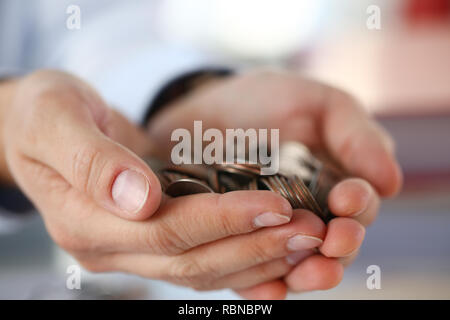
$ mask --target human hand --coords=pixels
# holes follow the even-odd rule
[[[94,90],[80,80],[64,73],[49,71],[39,71],[15,82],[10,101],[2,112],[2,138],[6,160],[14,179],[39,210],[54,241],[71,254],[88,270],[99,272],[108,271],[121,271],[201,289],[232,288],[236,289],[247,288],[286,274],[299,254],[289,255],[301,249],[306,250],[319,246],[325,235],[325,227],[319,218],[309,212],[298,210],[303,213],[294,217],[289,203],[283,197],[268,191],[246,191],[223,194],[202,194],[176,198],[162,196],[159,182],[152,171],[140,158],[152,151],[152,146],[147,136],[120,115],[107,107]]]
[[[157,113],[148,124],[150,134],[154,141],[161,143],[160,148],[167,148],[172,130],[178,128],[192,129],[193,120],[202,120],[203,129],[216,128],[224,131],[228,128],[279,128],[281,141],[297,140],[314,150],[324,152],[340,163],[354,178],[346,179],[334,187],[329,195],[328,206],[337,218],[330,221],[326,227],[321,224],[321,229],[326,230],[318,253],[313,254],[310,250],[298,252],[297,265],[280,277],[276,262],[264,269],[268,281],[238,291],[242,296],[250,298],[282,298],[288,289],[295,291],[307,291],[332,288],[341,281],[344,266],[350,263],[356,256],[365,234],[365,227],[375,220],[380,201],[379,196],[392,196],[399,191],[402,179],[401,172],[394,154],[394,146],[390,137],[359,105],[352,97],[341,91],[291,73],[258,71],[216,80],[204,85]],[[303,210],[293,218],[309,214]]]

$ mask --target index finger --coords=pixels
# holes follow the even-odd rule
[[[400,189],[402,182],[402,176],[400,168],[394,154],[394,144],[391,138],[380,125],[375,122],[363,108],[359,106],[355,99],[348,95],[338,90],[331,88],[327,88],[329,91],[327,97],[322,127],[324,140],[327,147],[331,153],[350,173],[363,178],[370,182],[377,190],[380,195],[385,196],[391,196],[397,193]]]
[[[80,209],[80,201],[72,192],[66,193],[65,202],[68,208],[74,211],[66,214],[76,216],[68,221],[62,221],[65,225],[62,229],[69,230],[67,237],[71,237],[73,232],[77,247],[72,251],[82,251],[86,248],[96,248],[100,251],[111,252],[121,252],[144,253],[173,256],[180,254],[200,245],[235,235],[248,233],[261,228],[286,224],[290,221],[292,214],[292,209],[287,201],[280,196],[269,191],[236,191],[223,194],[199,194],[175,198],[164,199],[158,211],[149,219],[145,221],[128,221],[107,213],[104,209],[97,206],[92,201],[89,205],[85,204]],[[46,209],[56,215],[61,212],[46,201]],[[89,223],[77,218],[77,214],[81,211],[89,216]]]

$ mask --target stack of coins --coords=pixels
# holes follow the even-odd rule
[[[148,159],[148,163],[158,175],[164,192],[170,196],[176,197],[200,193],[222,193],[240,190],[269,190],[277,193],[286,198],[294,209],[300,208],[310,210],[325,221],[329,221],[333,217],[327,207],[327,197],[330,190],[344,176],[338,168],[315,157],[306,146],[296,142],[287,142],[281,145],[279,156],[280,169],[278,173],[273,175],[262,175],[260,170],[264,167],[259,164],[241,163],[226,163],[210,165],[165,165],[160,163],[156,164],[154,159]]]

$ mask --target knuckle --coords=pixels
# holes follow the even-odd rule
[[[190,286],[191,288],[197,291],[207,291],[211,290],[215,288],[213,279],[211,278],[209,278],[205,279],[205,278],[200,281],[198,281],[194,283]]]
[[[95,146],[87,144],[76,151],[72,156],[72,177],[75,184],[77,186],[84,192],[89,193],[96,191],[100,185],[103,185],[102,180],[102,174],[106,166],[106,161],[103,159],[101,150]]]
[[[268,248],[271,244],[275,243],[279,243],[279,239],[273,239],[269,236],[266,240],[268,241],[263,243],[260,241],[254,242],[250,244],[248,249],[251,258],[254,263],[254,264],[258,264],[266,262],[275,258],[271,256],[269,251]]]
[[[200,278],[202,273],[201,269],[196,261],[192,259],[180,258],[178,262],[174,264],[170,272],[172,278],[173,278],[177,281],[187,283],[194,283]]]
[[[174,256],[179,254],[187,250],[189,246],[178,233],[166,224],[164,223],[159,223],[157,227],[153,226],[144,229],[144,233],[143,237],[144,241],[144,245],[152,251],[159,254],[163,254],[169,256]]]
[[[256,272],[257,272],[257,277],[263,281],[268,281],[277,278],[282,275],[287,271],[285,265],[286,264],[279,264],[275,265],[268,263],[261,265]]]
[[[173,264],[171,269],[169,273],[172,279],[179,283],[181,283],[197,290],[203,290],[209,287],[213,280],[217,277],[216,272],[208,268],[203,265],[199,264],[197,260],[189,258],[180,258],[177,262]]]
[[[216,213],[216,219],[219,226],[223,231],[226,235],[234,235],[242,233],[244,231],[242,226],[239,223],[239,221],[244,221],[235,219],[235,215],[233,213],[230,209],[228,205],[224,203],[228,201],[227,194],[219,194],[216,198],[216,202],[215,207],[220,209]]]

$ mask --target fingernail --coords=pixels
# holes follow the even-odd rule
[[[362,208],[347,216],[352,217],[356,217],[360,215],[366,211],[368,207],[368,201],[367,204],[362,205]]]
[[[291,251],[296,251],[315,248],[321,245],[323,241],[321,239],[311,236],[304,235],[300,234],[290,237],[287,243],[287,248]]]
[[[371,193],[370,188],[368,185],[364,185],[365,191],[361,192],[360,197],[361,197],[360,204],[360,209],[356,211],[349,215],[349,216],[354,217],[358,216],[367,210],[371,196]]]
[[[358,248],[351,251],[350,253],[342,255],[340,258],[344,258],[349,257],[358,252],[359,250],[359,246]]]
[[[128,169],[120,173],[116,178],[112,188],[112,198],[118,207],[130,213],[136,213],[142,208],[146,201],[149,191],[149,184],[146,178],[141,173]]]
[[[314,254],[314,251],[310,249],[306,249],[308,250],[301,250],[293,253],[285,257],[288,264],[292,265],[296,265],[308,257]]]
[[[255,218],[253,222],[256,227],[262,227],[275,226],[287,223],[290,221],[290,217],[281,214],[270,212],[266,212],[259,215]]]

